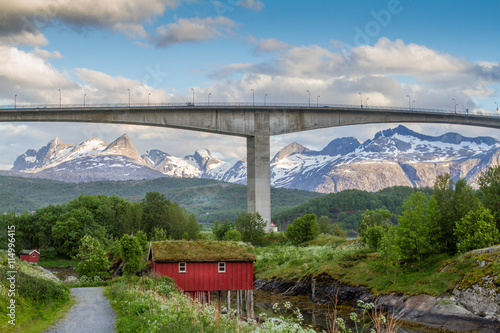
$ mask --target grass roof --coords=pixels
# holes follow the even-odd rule
[[[156,262],[178,262],[182,261],[199,262],[237,261],[255,261],[256,257],[254,247],[246,243],[230,241],[159,241],[151,243],[151,247],[147,258]]]

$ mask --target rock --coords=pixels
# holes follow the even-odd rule
[[[78,281],[78,279],[74,276],[69,276],[65,279],[64,283],[77,283]]]

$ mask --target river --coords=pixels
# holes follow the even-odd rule
[[[265,313],[269,316],[278,316],[272,311],[273,304],[278,303],[282,310],[284,302],[290,302],[292,305],[292,309],[299,309],[304,319],[303,325],[311,327],[317,332],[330,332],[333,320],[334,312],[333,306],[324,305],[311,301],[309,297],[305,296],[284,296],[277,292],[258,290],[254,290],[254,314],[259,317],[261,313]],[[337,306],[337,317],[341,317],[347,322],[349,328],[355,330],[354,325],[350,326],[352,323],[349,319],[351,311],[358,312],[358,316],[361,314],[350,306]],[[407,327],[402,327],[398,329],[398,333],[429,333],[434,331],[421,329],[414,329]],[[287,313],[281,312],[286,317],[292,315],[291,311]]]

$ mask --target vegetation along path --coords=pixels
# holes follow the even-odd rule
[[[76,299],[76,303],[67,314],[66,317],[44,332],[47,333],[104,333],[115,332],[114,328],[115,314],[107,298],[103,295],[101,287],[88,287],[86,288],[72,288],[71,293]]]

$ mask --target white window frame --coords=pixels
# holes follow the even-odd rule
[[[186,262],[179,262],[179,273],[186,273],[187,269],[187,265]]]
[[[225,273],[226,271],[226,263],[224,262],[218,262],[218,272],[221,273]]]

